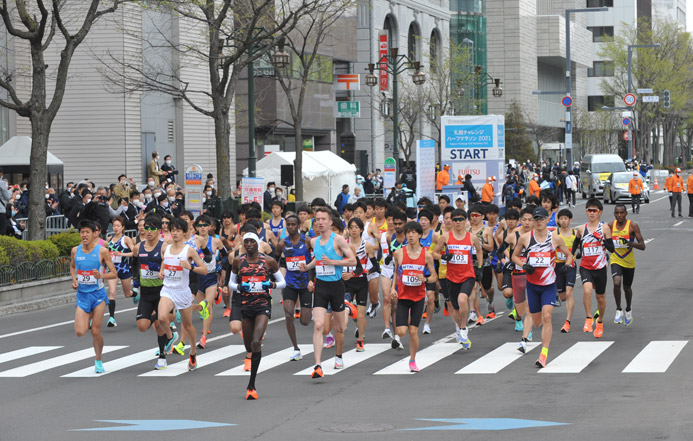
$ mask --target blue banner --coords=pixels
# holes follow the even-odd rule
[[[494,147],[493,138],[493,124],[483,125],[453,125],[445,126],[445,147],[449,149],[454,148],[490,148]]]

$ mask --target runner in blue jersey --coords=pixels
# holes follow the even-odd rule
[[[272,218],[269,219],[268,222],[270,229],[275,236],[279,238],[285,227],[285,221],[282,217],[283,208],[283,204],[276,200],[272,202],[271,210],[272,214]]]
[[[79,338],[89,331],[91,319],[91,330],[95,355],[95,373],[103,373],[104,369],[102,361],[103,339],[100,330],[105,309],[108,302],[108,297],[102,281],[117,278],[117,272],[112,262],[107,248],[100,245],[99,231],[92,220],[82,220],[79,225],[81,244],[72,249],[70,271],[72,279],[72,287],[77,291],[76,308],[74,326],[75,333]],[[108,273],[103,273],[104,266],[108,269]]]
[[[108,327],[114,327],[118,325],[115,319],[117,281],[121,281],[122,286],[125,297],[131,298],[136,305],[139,299],[132,291],[132,277],[129,260],[133,255],[134,244],[131,238],[124,234],[125,219],[121,216],[117,216],[112,222],[114,235],[110,239],[108,243],[108,248],[111,259],[117,271],[117,279],[111,279],[108,281],[109,295],[109,302],[108,306],[109,314]]]
[[[288,238],[280,240],[274,254],[282,257],[286,264],[286,272],[285,277],[286,285],[282,293],[287,331],[295,351],[290,358],[291,362],[302,359],[301,351],[297,343],[296,332],[294,324],[294,313],[297,302],[300,298],[300,323],[304,326],[309,325],[312,317],[312,288],[313,283],[309,274],[298,270],[301,263],[306,264],[311,262],[311,253],[307,243],[305,235],[299,231],[299,220],[297,216],[292,214],[285,219]]]

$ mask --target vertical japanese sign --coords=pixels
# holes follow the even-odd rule
[[[417,183],[417,197],[427,197],[434,201],[436,184],[435,181],[436,144],[434,140],[417,140],[416,145],[416,163],[417,171],[416,175]]]
[[[389,157],[384,160],[384,169],[383,178],[384,194],[388,194],[389,191],[395,186],[396,180],[396,164],[394,158]]]
[[[381,60],[379,73],[380,79],[380,90],[385,92],[388,88],[388,84],[387,61],[382,57],[388,57],[388,35],[386,31],[381,31],[379,34],[379,60]]]
[[[477,116],[441,116],[442,143],[441,150],[442,162],[451,164],[450,179],[453,183],[460,174],[463,178],[466,174],[472,175],[472,182],[477,189],[481,188],[488,176],[495,176],[494,189],[495,196],[494,203],[498,204],[504,178],[505,148],[504,115],[481,115]]]
[[[201,214],[203,205],[202,198],[203,184],[202,180],[203,174],[202,168],[198,164],[193,164],[185,168],[185,173],[186,209],[188,210],[196,217]]]
[[[263,204],[264,178],[250,177],[243,177],[241,182],[242,188],[242,203],[247,203],[255,201],[259,203],[262,208]]]

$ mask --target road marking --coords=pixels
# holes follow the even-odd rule
[[[293,353],[294,349],[292,346],[283,350],[262,357],[258,373],[260,373],[278,366],[282,364],[290,362],[290,357]],[[244,365],[240,365],[229,370],[216,374],[216,376],[249,376],[250,372],[244,370]],[[313,352],[313,345],[299,345],[303,357]]]
[[[684,223],[684,221],[680,221],[672,226],[676,227]]]
[[[94,352],[93,348],[86,349],[63,355],[49,359],[11,369],[0,373],[0,377],[10,377],[14,378],[25,377],[75,362],[94,357]],[[102,353],[107,353],[129,347],[127,346],[104,346]]]
[[[667,196],[662,197],[658,199],[651,201],[651,203],[657,202],[661,200],[666,199],[668,198],[668,194]]]
[[[551,362],[544,368],[540,369],[538,373],[579,373],[610,346],[615,342],[612,341],[596,341],[592,342],[578,342]]]
[[[213,422],[190,420],[173,419],[169,420],[94,420],[100,422],[118,424],[123,424],[119,426],[111,426],[95,428],[75,429],[71,430],[76,431],[163,431],[200,429],[218,427],[235,426],[236,424],[219,423]]]
[[[622,372],[627,373],[664,373],[669,367],[687,343],[689,341],[651,341],[626,367]]]
[[[157,348],[152,348],[143,351],[110,361],[106,361],[103,363],[105,372],[100,374],[95,374],[93,366],[89,366],[85,368],[62,376],[62,377],[75,378],[91,378],[98,377],[149,361],[158,358],[155,354]]]
[[[459,343],[445,343],[443,344],[434,344],[417,353],[416,358],[417,367],[422,370],[463,348]],[[373,375],[412,375],[415,373],[409,370],[409,363],[410,357],[406,357],[397,362],[390,365],[374,373]]]
[[[457,374],[495,374],[516,360],[522,357],[522,353],[518,351],[519,343],[515,342],[510,342],[504,344],[454,373]],[[528,345],[528,352],[540,345],[536,342],[530,342]]]
[[[455,430],[494,431],[520,429],[527,428],[548,427],[552,426],[567,425],[571,423],[564,423],[545,421],[516,419],[510,418],[468,418],[438,419],[418,418],[415,420],[424,421],[428,421],[440,423],[448,423],[447,425],[402,429],[401,430],[413,431],[436,430]]]
[[[345,362],[345,367],[342,369],[334,369],[333,367],[335,358],[334,357],[328,360],[324,360],[322,363],[323,371],[324,375],[334,375],[381,353],[391,348],[391,344],[367,344],[365,352],[358,352],[354,349],[343,354],[343,358]],[[313,371],[313,367],[310,367],[294,374],[295,375],[304,375],[309,376]]]
[[[646,244],[647,244],[654,240],[654,238],[649,238],[651,239],[647,239],[643,242]]]
[[[201,353],[197,352],[197,369],[201,368],[234,356],[241,353],[245,353],[246,350],[244,345],[230,345],[219,349],[208,352]],[[178,376],[188,372],[188,356],[185,360],[175,363],[162,370],[153,370],[139,375],[139,377],[169,377]]]
[[[25,348],[5,353],[0,355],[0,363],[4,363],[18,359],[23,358],[57,349],[63,346],[31,346]]]

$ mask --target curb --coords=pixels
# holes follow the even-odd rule
[[[62,294],[56,295],[23,302],[15,303],[3,306],[0,306],[0,317],[11,314],[34,311],[51,307],[75,302],[76,298],[75,291]]]

